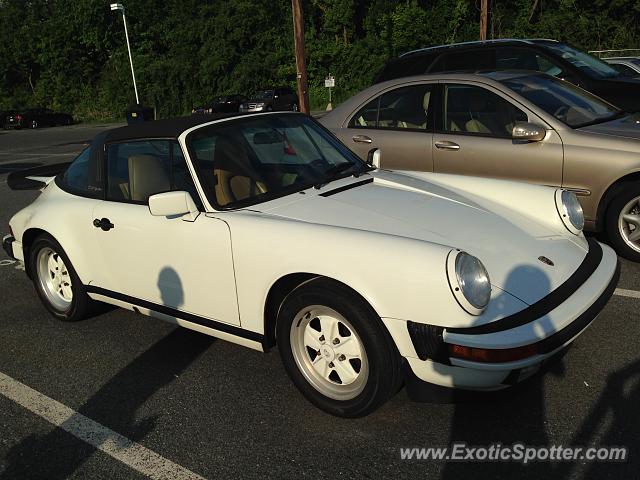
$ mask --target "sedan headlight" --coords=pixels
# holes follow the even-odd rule
[[[473,315],[480,315],[484,310],[488,304],[491,296],[491,285],[489,276],[482,262],[476,257],[465,252],[459,251],[451,251],[447,260],[447,273],[451,289],[456,299],[463,309]]]
[[[584,216],[582,207],[575,193],[565,190],[556,190],[556,206],[559,214],[566,228],[572,233],[578,235],[584,229]]]

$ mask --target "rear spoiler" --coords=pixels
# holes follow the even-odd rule
[[[13,190],[38,190],[43,188],[47,185],[59,174],[65,171],[71,162],[67,162],[51,165],[46,165],[28,169],[21,170],[9,173],[7,177],[7,185]]]

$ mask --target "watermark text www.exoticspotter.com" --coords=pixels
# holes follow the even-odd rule
[[[515,462],[526,464],[533,462],[563,462],[582,461],[605,462],[622,462],[627,460],[628,449],[624,447],[573,447],[559,445],[547,446],[530,446],[520,443],[509,445],[503,445],[499,443],[495,443],[488,446],[472,446],[465,443],[454,443],[449,447],[400,448],[400,456],[402,460],[420,460],[466,462]]]

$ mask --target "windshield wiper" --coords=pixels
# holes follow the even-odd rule
[[[344,163],[334,165],[325,171],[325,175],[329,176],[330,177],[336,175],[345,171],[355,166],[355,164],[350,162],[342,162]]]
[[[357,164],[349,162],[343,162],[343,163],[335,165],[326,170],[324,173],[326,177],[321,181],[315,184],[314,186],[317,190],[321,188],[328,183],[339,178],[343,178],[340,174],[356,166]],[[352,174],[357,178],[360,174],[360,172],[356,172]]]

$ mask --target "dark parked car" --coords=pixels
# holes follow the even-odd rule
[[[49,109],[41,108],[35,108],[12,113],[6,116],[5,128],[30,128],[34,129],[44,126],[69,125],[73,123],[73,117],[69,114],[55,112]]]
[[[217,97],[214,101],[209,104],[193,108],[192,114],[230,113],[238,112],[242,103],[247,101],[247,97],[239,94],[233,94],[231,95],[224,95]]]
[[[290,87],[281,87],[261,90],[253,94],[248,101],[240,105],[240,112],[254,112],[284,110],[298,111],[299,106],[298,97]]]
[[[493,71],[498,70],[534,70],[543,72],[570,82],[595,94],[615,105],[629,112],[640,111],[640,79],[626,77],[605,62],[563,43],[553,40],[542,39],[522,40],[502,39],[431,47],[409,52],[389,61],[377,77],[375,83],[397,78],[427,73]]]

